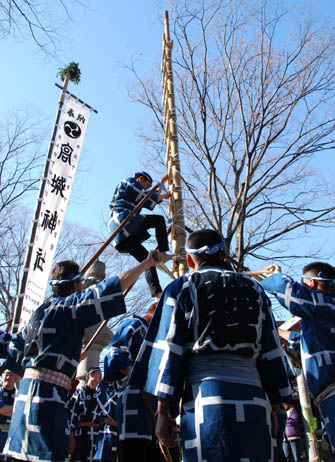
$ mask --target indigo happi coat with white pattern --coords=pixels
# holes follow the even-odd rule
[[[320,410],[327,429],[332,448],[335,449],[335,343],[334,339],[335,329],[335,297],[325,294],[318,290],[313,290],[295,281],[290,277],[280,273],[276,273],[262,281],[262,286],[276,297],[280,304],[294,315],[301,318],[301,334],[290,334],[289,347],[296,350],[300,346],[301,359],[307,383],[312,396],[317,399]]]
[[[109,230],[111,234],[130,213],[140,201],[148,192],[135,178],[128,178],[123,180],[122,180],[115,190],[113,198],[110,204],[110,215]],[[121,231],[117,235],[112,242],[114,247],[133,234],[143,221],[144,217],[140,213],[136,213]],[[158,193],[156,190],[145,203],[143,207],[150,210],[154,209],[158,202]],[[146,232],[140,237],[142,242],[150,237],[150,233]]]
[[[129,384],[172,403],[182,403],[181,424],[181,434],[184,462],[247,462],[273,461],[276,442],[272,431],[271,416],[271,404],[283,402],[291,397],[291,389],[275,324],[271,311],[271,304],[260,285],[248,276],[220,268],[201,265],[197,271],[179,278],[168,285],[159,302],[133,369]]]
[[[34,371],[34,367],[45,372],[45,380],[25,377],[21,380],[15,403],[9,435],[9,454],[18,459],[40,462],[64,462],[68,456],[69,435],[68,414],[68,401],[69,391],[66,387],[48,382],[48,376],[63,377],[64,382],[69,381],[75,376],[81,350],[84,330],[104,320],[121,314],[126,311],[123,294],[120,286],[119,277],[114,277],[82,291],[76,292],[67,297],[52,296],[43,306],[38,315],[21,333],[14,336],[8,350],[8,368],[16,372],[15,364],[21,359],[24,368]]]

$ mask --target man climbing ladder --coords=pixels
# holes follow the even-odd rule
[[[173,257],[165,252],[169,250],[165,220],[161,215],[143,215],[137,212],[129,222],[116,236],[111,244],[121,253],[128,253],[141,262],[148,256],[148,250],[141,244],[150,237],[148,229],[154,228],[159,251],[164,254],[163,263],[169,260]],[[110,204],[110,214],[109,231],[112,233],[119,225],[131,212],[152,186],[152,177],[145,171],[136,173],[133,177],[122,180],[115,190],[114,195]],[[162,292],[155,266],[145,271],[146,280],[149,286],[150,292],[153,297],[159,298]],[[164,199],[169,197],[170,193],[165,191],[165,194],[161,188],[156,192],[155,191],[143,206],[149,210],[153,210],[155,206]],[[160,184],[162,185],[168,180],[168,173],[162,177]]]

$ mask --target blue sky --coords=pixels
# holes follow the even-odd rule
[[[72,61],[78,62],[82,73],[82,78],[79,85],[70,84],[69,90],[99,111],[91,115],[80,163],[80,170],[77,174],[73,196],[66,217],[87,227],[96,227],[102,216],[108,216],[108,205],[118,181],[141,168],[140,157],[143,147],[135,137],[136,127],[150,116],[149,112],[129,101],[127,93],[127,85],[132,83],[132,76],[122,67],[121,62],[128,62],[131,56],[138,56],[139,70],[148,71],[161,56],[161,38],[163,30],[160,21],[168,2],[161,2],[163,9],[157,9],[156,2],[147,0],[143,2],[124,2],[114,1],[88,2],[89,8],[78,7],[77,11],[71,10],[73,21],[67,28],[68,39],[63,42],[58,62],[44,56],[32,41],[16,42],[10,38],[0,41],[0,51],[5,72],[1,72],[1,110],[28,105],[36,116],[45,118],[44,128],[51,133],[52,126],[56,112],[60,90],[54,86],[55,82],[61,83],[56,76],[58,69]]]
[[[91,115],[80,163],[80,170],[77,174],[74,190],[67,213],[67,219],[86,227],[97,228],[108,215],[108,205],[116,186],[120,180],[143,168],[140,158],[145,148],[136,137],[137,126],[142,123],[150,123],[151,112],[130,101],[127,92],[127,85],[133,84],[133,76],[120,63],[129,61],[133,55],[137,57],[137,67],[144,76],[149,75],[152,68],[161,58],[162,19],[165,9],[169,9],[169,0],[131,0],[127,2],[118,0],[86,0],[87,9],[78,5],[69,9],[72,19],[65,27],[66,38],[58,55],[58,61],[45,56],[36,46],[32,40],[16,41],[11,36],[0,41],[0,51],[2,59],[2,70],[0,78],[1,111],[27,105],[36,116],[45,119],[42,129],[51,134],[60,91],[53,83],[60,82],[56,76],[58,69],[72,61],[79,62],[82,78],[78,86],[71,84],[69,90],[99,111]],[[306,0],[303,5],[318,7],[322,16],[335,20],[334,0]],[[334,172],[333,153],[328,153],[323,159],[322,167],[324,174],[328,174],[330,169]],[[27,205],[35,207],[35,194]],[[316,236],[328,236],[330,231]],[[47,150],[48,135],[45,144]],[[292,1],[292,7],[297,5]]]

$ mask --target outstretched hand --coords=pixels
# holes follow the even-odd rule
[[[157,250],[153,250],[151,251],[150,251],[147,257],[146,261],[150,267],[152,266],[156,266],[159,264],[163,261],[163,254]]]
[[[162,177],[160,182],[162,187],[159,190],[158,202],[159,202],[164,199],[168,199],[171,195],[169,191],[166,191],[166,189],[164,185],[163,187],[164,183],[168,180],[168,173],[167,173]]]
[[[276,264],[266,266],[263,270],[263,272],[262,274],[266,277],[267,277],[273,274],[277,273],[281,273],[281,268],[280,266]]]
[[[161,178],[160,183],[162,183],[162,184],[166,182],[168,178],[168,173],[167,173]]]
[[[149,268],[157,265],[163,261],[163,254],[157,250],[152,250],[154,251],[150,251],[146,259],[132,268],[119,275],[120,286],[123,293],[131,287],[137,280],[143,272]]]
[[[158,201],[160,201],[164,199],[168,199],[171,195],[169,191],[166,191],[168,192],[162,194],[161,192],[159,195]]]

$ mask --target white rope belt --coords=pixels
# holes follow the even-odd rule
[[[62,387],[68,390],[72,389],[71,388],[71,379],[64,374],[51,370],[44,368],[26,368],[24,374],[24,378],[36,379]]]

